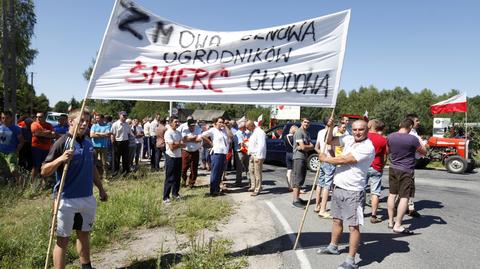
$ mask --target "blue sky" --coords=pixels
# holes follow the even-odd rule
[[[192,27],[208,30],[231,31],[261,28],[291,23],[351,8],[352,13],[342,78],[341,87],[349,91],[364,86],[373,85],[380,89],[391,89],[397,86],[408,87],[412,92],[428,88],[439,94],[455,89],[466,91],[469,97],[480,95],[480,15],[480,1],[461,1],[433,0],[375,1],[305,0],[291,1],[255,0],[229,1],[223,0],[189,1],[135,0],[138,4],[158,15]],[[37,23],[32,45],[40,52],[28,72],[34,72],[34,83],[37,94],[43,93],[50,99],[50,107],[60,100],[68,100],[73,96],[78,100],[84,97],[87,84],[82,75],[98,51],[114,0],[89,0],[75,1],[35,0]]]

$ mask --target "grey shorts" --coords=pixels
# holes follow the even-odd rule
[[[292,171],[293,175],[293,180],[292,187],[297,188],[298,188],[302,187],[305,181],[307,170],[307,165],[306,160],[302,159],[294,159],[293,162],[293,167]]]
[[[331,210],[333,218],[342,220],[346,225],[350,226],[354,226],[363,225],[363,213],[365,201],[365,191],[352,191],[346,190],[336,187],[333,192],[332,196],[331,205]]]

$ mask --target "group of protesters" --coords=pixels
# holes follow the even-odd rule
[[[266,157],[266,134],[256,122],[243,118],[236,121],[221,117],[215,118],[209,123],[197,121],[190,116],[182,123],[175,115],[166,119],[158,116],[141,120],[129,119],[127,113],[120,111],[115,122],[111,116],[85,114],[82,118],[75,145],[83,150],[69,150],[66,144],[71,139],[78,110],[59,117],[58,125],[54,127],[45,121],[44,113],[36,113],[35,118],[22,117],[15,124],[12,113],[1,112],[0,129],[0,161],[4,171],[16,179],[20,178],[19,167],[32,170],[32,181],[38,176],[45,178],[56,170],[62,170],[63,164],[68,160],[74,160],[69,182],[62,193],[62,201],[78,198],[86,199],[81,203],[95,207],[91,202],[93,183],[99,188],[102,200],[108,199],[100,179],[106,179],[107,170],[112,170],[111,177],[126,175],[138,169],[140,159],[150,159],[150,170],[155,171],[164,170],[165,180],[162,199],[165,205],[169,205],[172,199],[181,199],[180,187],[195,188],[199,168],[210,171],[210,196],[224,195],[228,190],[225,183],[227,168],[235,171],[234,186],[241,186],[247,177],[251,197],[258,196],[262,190],[262,175],[263,163]],[[370,222],[375,224],[383,221],[377,214],[381,189],[381,183],[386,157],[390,155],[388,209],[388,226],[394,233],[413,234],[410,230],[402,226],[402,220],[405,214],[415,217],[419,216],[412,205],[415,192],[414,176],[415,159],[427,150],[416,132],[419,125],[418,115],[410,114],[399,124],[399,130],[385,138],[383,121],[376,119],[350,121],[344,116],[335,127],[333,118],[326,118],[324,122],[327,127],[319,132],[315,146],[308,132],[310,121],[307,117],[302,120],[299,127],[293,124],[288,135],[283,137],[286,146],[287,182],[293,194],[293,207],[304,208],[307,202],[299,197],[305,180],[307,167],[306,160],[311,151],[317,151],[320,161],[319,176],[316,180],[316,198],[315,213],[325,219],[333,219],[332,235],[330,245],[319,250],[318,254],[338,254],[338,242],[342,232],[344,223],[349,226],[350,236],[348,256],[340,268],[356,268],[355,257],[360,240],[359,225],[363,225],[363,212],[366,190],[370,190],[372,210]],[[61,206],[57,234],[57,263],[63,263],[64,253],[76,213],[68,206]],[[91,228],[85,222],[93,223],[94,211],[81,212],[83,224],[77,225],[79,238],[86,239],[83,243],[88,248],[88,233]],[[89,266],[89,257],[81,257],[81,261]],[[330,213],[327,209],[328,199],[331,194]],[[59,175],[58,171],[55,190],[58,190]],[[89,182],[86,187],[79,187],[85,180]],[[164,166],[160,165],[163,156]],[[93,165],[87,165],[90,159]],[[120,174],[120,162],[123,168]]]
[[[398,131],[385,136],[384,131],[384,124],[381,120],[373,119],[368,121],[360,119],[350,123],[348,117],[343,117],[335,128],[333,118],[326,118],[323,122],[329,127],[318,132],[316,145],[314,145],[308,132],[310,121],[307,117],[303,119],[299,128],[292,127],[289,134],[284,139],[287,150],[287,178],[293,192],[293,206],[303,209],[308,202],[300,198],[300,189],[305,181],[307,166],[306,161],[310,151],[314,150],[319,154],[320,165],[316,182],[316,203],[314,211],[320,217],[326,219],[332,219],[332,229],[331,240],[328,246],[318,249],[317,254],[339,254],[338,245],[345,223],[349,228],[350,236],[348,254],[345,261],[337,268],[358,268],[355,262],[355,258],[360,242],[360,231],[359,226],[364,224],[364,208],[366,192],[370,190],[372,213],[369,221],[374,224],[382,222],[382,218],[377,215],[382,187],[381,182],[387,155],[390,161],[389,174],[389,192],[387,202],[388,215],[387,226],[395,233],[410,235],[415,233],[402,225],[403,217],[407,214],[413,217],[421,216],[414,208],[413,199],[415,192],[414,172],[416,160],[427,153],[425,142],[419,137],[416,131],[420,123],[417,115],[409,114],[400,122]],[[327,204],[330,193],[331,197],[330,213],[327,210]]]

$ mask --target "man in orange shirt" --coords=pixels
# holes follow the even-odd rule
[[[37,175],[39,174],[42,164],[47,156],[51,146],[52,145],[52,141],[55,137],[55,133],[52,125],[46,122],[44,115],[41,111],[36,114],[36,120],[32,123],[31,127],[32,135],[32,150],[33,160],[32,179],[32,183],[34,182]],[[46,179],[42,177],[42,186],[46,186]]]

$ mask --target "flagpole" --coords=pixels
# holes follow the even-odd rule
[[[90,78],[85,95],[83,99],[82,104],[79,115],[78,114],[77,122],[74,127],[73,138],[70,142],[69,149],[72,150],[74,146],[76,136],[81,123],[81,119],[83,115],[85,110],[86,100],[90,90],[95,72],[98,60],[103,53],[104,47],[104,43],[114,15],[115,11],[118,6],[118,3],[122,0],[115,0],[115,1],[110,17],[106,30],[104,34],[100,48],[100,51],[95,62]],[[45,261],[44,269],[48,269],[50,254],[54,235],[56,226],[56,222],[61,198],[61,194],[63,191],[66,176],[69,168],[70,160],[65,163],[63,170],[61,179],[54,205],[53,215],[51,225],[50,234],[46,256]]]

